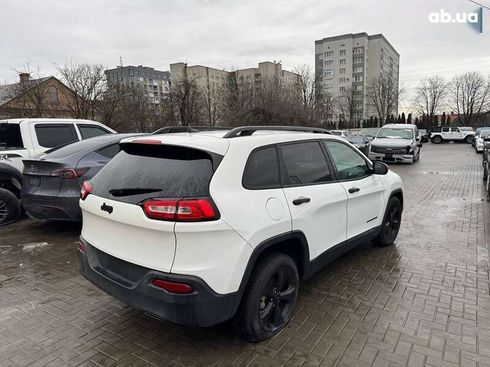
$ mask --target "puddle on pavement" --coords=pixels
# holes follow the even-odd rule
[[[22,250],[28,252],[45,247],[49,245],[47,242],[37,242],[35,243],[19,244],[19,246],[22,246]]]

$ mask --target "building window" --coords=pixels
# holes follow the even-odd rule
[[[327,69],[329,70],[325,70],[324,75],[327,76],[332,76],[333,74],[333,69]]]
[[[339,70],[340,74],[345,74],[346,69],[344,68],[342,68]]]
[[[59,100],[58,99],[58,92],[55,86],[50,86],[49,91],[49,103],[51,108],[53,109],[57,108]]]
[[[129,76],[134,76],[134,70],[130,69],[129,72]]]
[[[346,64],[346,60],[344,59],[340,59],[340,65],[345,65]]]
[[[325,61],[325,66],[332,66],[333,64],[333,60],[327,60],[329,61]]]
[[[345,77],[341,77],[339,80],[340,83],[345,83],[346,79]]]
[[[345,47],[345,44],[341,44],[340,47]]]
[[[359,73],[359,72],[363,72],[363,67],[355,67],[354,72]]]
[[[355,65],[357,63],[361,63],[363,62],[363,58],[361,57],[355,57],[354,60]]]
[[[363,81],[363,76],[354,76],[354,81],[357,82]]]
[[[355,48],[354,50],[354,54],[361,54],[363,53],[363,49],[361,48]]]
[[[361,85],[356,85],[355,88],[356,91],[362,91],[363,90],[363,86]]]
[[[325,52],[325,57],[332,57],[333,55],[333,51],[327,51],[329,52]]]
[[[345,56],[346,54],[346,50],[340,50],[340,56]]]
[[[340,87],[339,90],[341,92],[345,92],[345,87]]]

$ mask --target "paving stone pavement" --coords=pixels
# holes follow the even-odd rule
[[[206,329],[193,329],[155,320],[126,306],[100,291],[77,274],[76,242],[80,227],[72,225],[45,223],[26,220],[0,229],[0,366],[293,366],[490,366],[490,318],[489,267],[485,224],[488,220],[488,203],[483,200],[481,158],[467,144],[424,145],[420,162],[410,166],[392,166],[405,182],[405,207],[400,234],[394,247],[376,248],[366,245],[343,256],[303,285],[294,318],[285,330],[271,340],[253,345],[235,337],[229,323]]]

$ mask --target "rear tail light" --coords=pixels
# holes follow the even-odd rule
[[[152,282],[153,285],[159,288],[161,288],[171,293],[180,294],[188,294],[193,292],[193,290],[192,286],[184,283],[173,282],[159,279],[154,279]]]
[[[80,177],[84,175],[89,169],[90,168],[78,168],[74,169],[65,168],[61,169],[57,169],[50,174],[53,176],[58,176],[64,179],[75,179]]]
[[[86,252],[85,251],[85,246],[80,240],[78,243],[78,251],[82,253]]]
[[[207,221],[217,219],[217,212],[211,202],[207,199],[183,199],[179,200],[167,199],[151,199],[143,202],[143,209],[147,217],[152,219],[172,221]]]
[[[89,181],[85,181],[82,186],[80,194],[80,199],[84,201],[91,192],[93,187],[91,183]]]

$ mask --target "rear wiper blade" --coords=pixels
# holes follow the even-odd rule
[[[162,191],[162,189],[150,188],[122,188],[120,189],[113,189],[109,190],[109,193],[114,196],[117,197],[129,196],[134,195],[150,193],[158,192]]]

